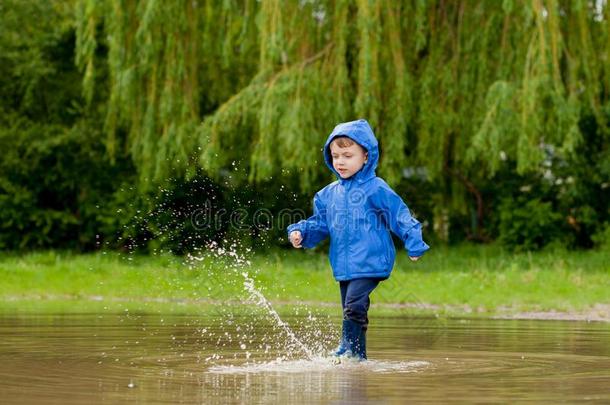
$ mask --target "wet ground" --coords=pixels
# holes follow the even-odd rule
[[[309,348],[309,354],[303,352],[286,334],[285,330],[253,318],[236,316],[229,321],[214,316],[188,316],[92,314],[20,315],[1,314],[0,319],[0,390],[2,403],[209,403],[345,403],[464,402],[474,403],[541,402],[610,402],[610,323],[525,320],[477,320],[409,318],[373,318],[368,336],[370,360],[363,363],[347,362],[337,365],[319,353],[337,338],[339,318],[320,323],[319,334],[312,333],[310,320],[302,317],[284,318],[297,338]]]

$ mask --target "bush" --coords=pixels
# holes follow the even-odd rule
[[[0,158],[0,247],[6,249],[45,248],[51,247],[89,249],[94,247],[97,233],[98,208],[106,195],[110,195],[120,179],[124,178],[129,169],[123,164],[111,164],[107,158],[98,131],[84,122],[68,129],[55,125],[40,125],[29,121],[10,127],[0,128],[0,147],[4,152]]]
[[[602,250],[610,250],[610,223],[605,223],[604,226],[601,226],[599,231],[592,236],[592,239],[595,244],[595,247]]]
[[[512,249],[519,250],[526,250],[539,249],[553,241],[560,240],[565,237],[562,230],[561,223],[561,215],[553,211],[551,202],[544,202],[537,198],[529,200],[524,198],[519,198],[516,202],[511,199],[505,199],[500,206],[499,237],[500,242]]]

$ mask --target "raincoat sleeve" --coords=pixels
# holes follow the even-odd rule
[[[397,235],[404,244],[405,249],[411,257],[421,257],[430,247],[423,241],[421,225],[419,221],[412,216],[409,209],[399,195],[390,188],[387,184],[383,184],[371,197],[374,205],[381,211],[382,218],[387,224],[393,233]]]
[[[300,231],[303,239],[301,245],[305,248],[312,248],[329,236],[329,232],[326,220],[326,211],[325,204],[318,192],[314,197],[314,214],[306,220],[302,220],[297,223],[289,225],[287,229],[288,236],[292,231]]]

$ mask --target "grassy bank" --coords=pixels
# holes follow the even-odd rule
[[[248,257],[250,264],[236,267],[230,255],[210,256],[195,260],[166,256],[141,257],[115,253],[80,255],[57,252],[44,252],[21,255],[3,254],[0,258],[0,309],[30,311],[48,310],[67,311],[87,311],[132,309],[161,311],[165,308],[178,307],[185,311],[196,311],[219,302],[235,304],[248,296],[244,288],[244,274],[254,279],[256,284],[272,302],[291,305],[297,302],[338,304],[338,285],[333,281],[326,255],[322,251],[278,250]],[[606,251],[569,252],[559,251],[513,254],[493,246],[464,246],[453,248],[436,248],[417,263],[410,262],[403,252],[399,254],[392,277],[381,285],[372,296],[375,311],[396,309],[405,312],[479,313],[492,314],[525,311],[587,311],[599,304],[610,304],[610,253]]]

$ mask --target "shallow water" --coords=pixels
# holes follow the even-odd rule
[[[307,360],[304,354],[293,354],[282,359],[282,345],[266,345],[271,336],[269,325],[257,324],[238,339],[221,339],[227,331],[220,320],[212,316],[118,315],[98,314],[71,315],[0,315],[0,390],[2,403],[114,403],[130,401],[145,403],[258,403],[277,402],[286,403],[447,402],[500,403],[525,401],[542,402],[610,401],[610,325],[602,323],[500,320],[448,320],[401,318],[373,318],[368,336],[370,361],[362,363],[346,362],[335,366],[329,358],[316,356]],[[296,336],[304,336],[304,318],[293,317],[284,319],[293,329]],[[321,336],[336,336],[339,320],[334,319],[332,330],[321,331]],[[232,323],[235,328],[250,321],[236,316]]]

